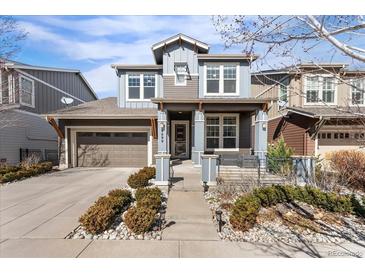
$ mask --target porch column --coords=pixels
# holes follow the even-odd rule
[[[156,174],[155,185],[168,185],[170,177],[170,165],[169,142],[168,130],[167,117],[167,111],[158,111],[158,154],[155,155],[156,161]]]
[[[204,141],[205,131],[204,122],[205,124],[204,117],[204,113],[200,111],[195,111],[194,116],[194,137],[193,135],[194,141],[194,146],[192,149],[192,161],[195,166],[201,166],[201,156],[204,152]]]
[[[265,164],[266,155],[267,151],[267,113],[261,110],[257,110],[259,111],[256,111],[255,120],[255,155]]]
[[[216,181],[217,175],[217,161],[219,156],[210,154],[211,155],[203,155],[201,156],[202,160],[201,177],[202,183],[205,182],[209,185],[217,185],[217,179]]]
[[[167,115],[166,111],[158,111],[158,153],[167,153],[169,152],[168,145],[168,136],[167,131],[168,133],[167,122]]]

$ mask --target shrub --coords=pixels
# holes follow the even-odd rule
[[[349,186],[355,189],[365,190],[365,153],[360,151],[352,150],[342,150],[326,154],[326,157],[329,162],[331,168],[337,173],[338,183]]]
[[[161,197],[162,193],[160,189],[158,187],[155,187],[151,188],[139,188],[137,189],[135,194],[135,198],[137,201],[141,199],[146,196],[153,195],[155,195]]]
[[[241,231],[245,231],[253,227],[256,221],[256,218],[260,208],[260,201],[255,195],[251,194],[247,194],[242,196],[236,200],[233,206],[230,216],[229,220],[233,228]]]
[[[148,180],[154,178],[156,174],[156,170],[155,167],[145,167],[143,168],[138,172],[143,173],[144,173],[148,179]]]
[[[79,221],[88,233],[96,234],[100,233],[107,229],[112,223],[115,217],[115,215],[121,213],[125,208],[129,206],[132,201],[132,196],[130,192],[126,190],[118,189],[110,191],[108,196],[102,196],[88,209],[86,213],[82,215],[79,219]]]
[[[6,166],[2,166],[0,169],[0,174],[3,175],[10,172],[16,172],[20,170],[22,168],[18,166],[10,166],[4,165]]]
[[[148,231],[151,227],[154,222],[156,211],[152,209],[143,207],[133,207],[126,212],[125,216],[124,221],[128,228],[133,232],[137,234],[140,234]]]
[[[277,142],[268,146],[267,155],[267,161],[268,169],[275,173],[286,175],[290,174],[290,173],[292,169],[292,162],[291,157],[293,154],[293,149],[287,146],[285,142],[283,137],[281,137]]]
[[[86,231],[92,234],[96,234],[100,233],[104,231],[112,224],[115,214],[115,212],[108,202],[100,201],[101,197],[97,202],[88,209],[87,212],[82,215],[79,219],[79,221]]]
[[[152,209],[156,211],[161,207],[161,196],[158,196],[154,194],[151,195],[151,194],[144,197],[137,201],[137,207],[143,207]]]
[[[134,189],[148,186],[149,183],[148,182],[149,178],[146,175],[146,174],[138,172],[138,173],[131,174],[128,179],[128,184],[131,188],[135,188]]]
[[[17,173],[15,172],[9,172],[3,175],[2,176],[2,181],[4,182],[8,182],[13,181],[17,179],[18,179]]]

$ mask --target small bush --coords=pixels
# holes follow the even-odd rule
[[[128,207],[132,201],[132,196],[130,192],[126,190],[117,189],[110,191],[108,196],[102,196],[88,209],[86,213],[82,215],[79,219],[79,221],[88,233],[96,234],[100,233],[107,229],[112,223],[115,218],[116,214],[120,213]]]
[[[129,176],[128,180],[128,184],[131,188],[135,189],[144,187],[148,186],[149,182],[148,184],[149,179],[146,175],[146,174],[138,172],[139,173],[135,173]]]
[[[151,194],[144,197],[137,201],[137,207],[143,207],[152,209],[156,211],[161,207],[161,196],[158,196],[154,194],[151,195]]]
[[[256,218],[260,208],[260,201],[255,195],[251,194],[247,194],[242,196],[236,200],[233,206],[229,219],[231,224],[234,229],[242,231],[246,231],[251,228],[252,228],[256,221]]]
[[[283,137],[281,137],[277,142],[268,146],[267,155],[267,161],[268,169],[273,172],[277,174],[288,175],[291,173],[292,169],[292,163],[291,156],[292,156],[294,152],[292,148],[288,147],[285,142]]]
[[[155,167],[145,167],[143,168],[138,172],[143,173],[144,173],[148,179],[148,180],[154,178],[156,174],[156,170]]]
[[[92,234],[97,234],[102,232],[106,230],[112,223],[115,215],[115,211],[111,205],[107,202],[100,200],[101,198],[95,204],[88,209],[86,213],[82,215],[79,219],[79,221],[86,231]]]
[[[0,169],[0,175],[4,175],[4,174],[12,172],[16,172],[20,170],[22,168],[18,166],[10,166],[4,165],[6,166],[2,166]]]
[[[133,232],[137,234],[141,234],[148,231],[151,227],[154,222],[156,211],[152,209],[143,207],[133,207],[126,212],[125,216],[124,221],[128,228]]]
[[[160,189],[158,187],[155,187],[151,188],[141,188],[137,189],[135,194],[135,198],[137,201],[141,199],[146,196],[151,195],[155,195],[161,197],[162,193]]]
[[[19,178],[18,177],[18,176],[16,172],[9,172],[3,175],[2,176],[2,181],[4,182],[8,182],[13,181]]]
[[[326,157],[329,162],[331,168],[337,173],[338,183],[342,185],[348,186],[355,189],[365,190],[365,153],[361,151],[351,150],[342,150],[326,154]]]

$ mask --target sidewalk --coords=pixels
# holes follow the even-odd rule
[[[93,241],[87,240],[45,239],[11,239],[4,241],[0,240],[0,257],[10,257],[19,258],[23,257],[32,258],[39,257],[37,258],[48,257],[73,258],[77,257],[92,258],[96,257],[103,258],[250,258],[279,257],[283,258],[296,257],[354,257],[365,257],[365,248],[355,244],[347,243],[338,245],[332,244],[327,244],[303,245],[292,246],[285,244],[256,244],[241,242],[209,241],[141,241],[135,240],[131,241],[125,240],[116,241],[106,240],[97,240]]]

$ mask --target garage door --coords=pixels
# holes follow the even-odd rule
[[[141,132],[77,132],[77,150],[78,166],[83,167],[142,167],[147,165],[148,150],[147,149],[147,133]]]

